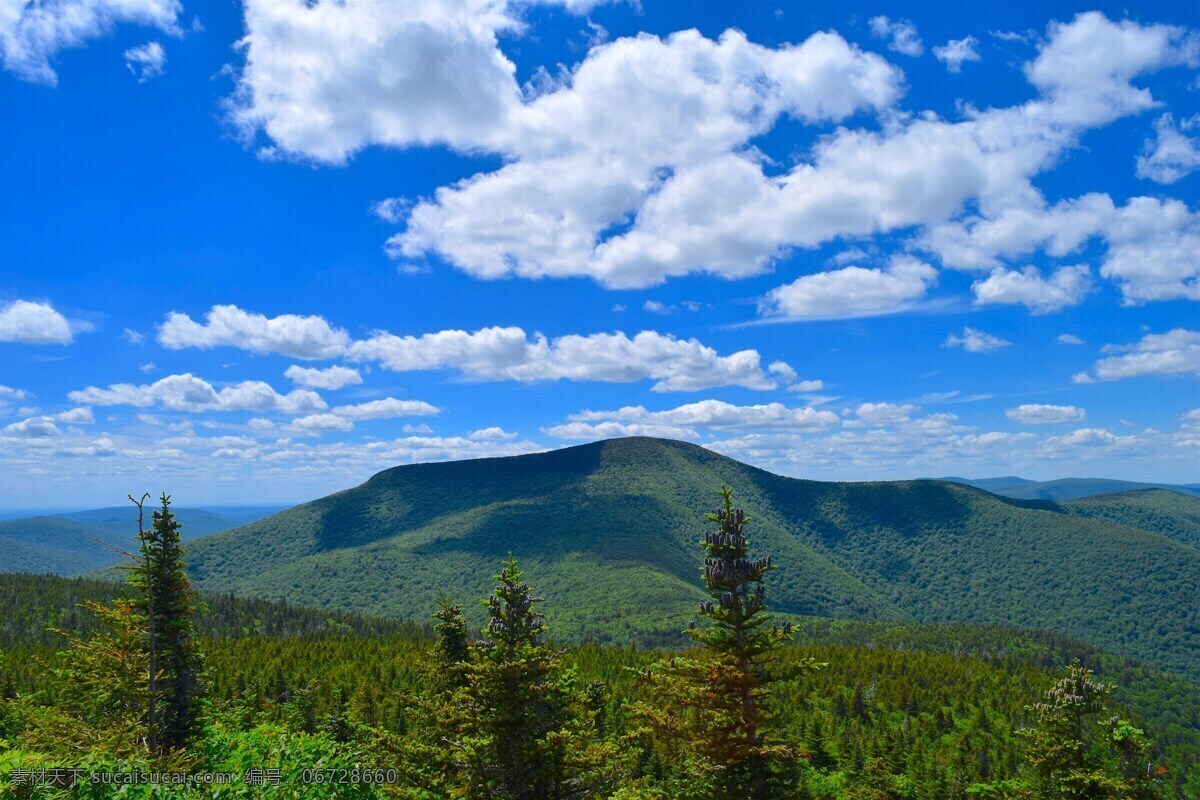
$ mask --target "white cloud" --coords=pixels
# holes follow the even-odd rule
[[[125,328],[122,334],[123,338],[133,344],[141,344],[144,340],[144,334],[131,328]]]
[[[327,406],[314,391],[297,389],[283,396],[262,381],[247,381],[217,390],[208,382],[189,373],[167,377],[148,385],[117,384],[102,388],[92,386],[82,390],[69,392],[68,397],[75,403],[103,406],[126,405],[143,408],[155,406],[174,411],[266,411],[271,410],[286,413],[301,413],[324,410]]]
[[[295,419],[287,426],[289,430],[301,433],[344,432],[353,429],[353,422],[342,416],[327,413],[310,415]]]
[[[26,3],[19,0],[8,0],[0,6],[0,46],[4,67],[24,80],[54,86],[58,77],[50,62],[60,50],[82,46],[86,41],[108,35],[119,24],[133,24],[156,28],[168,34],[179,34],[177,19],[183,8],[178,0],[53,0]]]
[[[1067,333],[1065,333],[1058,336],[1055,341],[1060,344],[1071,345],[1081,345],[1085,343],[1084,340],[1077,336]]]
[[[1019,256],[1044,246],[1050,255],[1060,257],[1076,251],[1095,235],[1103,238],[1108,247],[1101,266],[1101,274],[1118,282],[1127,304],[1179,298],[1200,299],[1200,217],[1180,201],[1145,197],[1132,197],[1124,207],[1116,207],[1108,195],[1092,194],[1046,207],[1040,205],[1007,208],[990,217],[974,217],[963,222],[939,226],[930,232],[925,242],[950,266],[971,269],[999,267],[1001,257]]]
[[[883,402],[864,403],[855,408],[855,414],[858,418],[871,425],[891,425],[909,421],[911,415],[920,410],[920,406],[909,404],[896,404]]]
[[[842,319],[882,315],[902,311],[924,296],[928,288],[937,281],[937,271],[927,264],[908,256],[896,256],[886,270],[852,266],[805,276],[770,291],[760,304],[759,309],[764,316],[800,320]]]
[[[25,390],[17,389],[0,384],[0,404],[6,404],[17,401],[23,400],[30,395]]]
[[[942,347],[951,347],[960,346],[968,352],[977,353],[989,353],[1010,345],[1010,342],[980,330],[969,327],[964,327],[962,336],[951,334],[943,344]]]
[[[301,367],[297,365],[291,365],[283,374],[299,387],[334,391],[349,385],[359,385],[363,383],[362,377],[357,369],[341,366],[333,366],[323,369]]]
[[[402,428],[402,432],[408,434],[431,434],[435,431],[426,423],[422,423],[417,425],[405,424]]]
[[[401,337],[381,332],[350,347],[349,358],[358,361],[378,361],[384,368],[399,372],[450,368],[476,379],[529,381],[552,380],[591,381],[626,383],[654,379],[653,391],[691,391],[733,385],[762,390],[775,388],[776,384],[762,368],[760,354],[750,349],[723,356],[694,339],[683,340],[651,331],[642,331],[631,338],[623,333],[561,336],[552,340],[537,334],[531,341],[520,327],[495,328],[473,331],[449,330],[425,335]]]
[[[677,309],[673,306],[668,306],[659,301],[651,300],[647,300],[643,305],[643,309],[649,312],[664,315],[669,314]]]
[[[1045,314],[1055,312],[1080,302],[1092,288],[1091,274],[1087,265],[1060,267],[1046,280],[1036,267],[1027,267],[1020,271],[997,268],[984,280],[974,283],[972,287],[977,305],[996,304],[1023,304],[1034,314]]]
[[[471,432],[468,436],[469,439],[479,441],[502,441],[514,439],[518,434],[507,432],[497,426],[493,426]]]
[[[1148,334],[1135,344],[1121,347],[1107,346],[1103,352],[1123,352],[1124,354],[1107,357],[1096,362],[1094,366],[1095,379],[1110,381],[1152,375],[1166,376],[1183,375],[1200,375],[1200,332],[1183,329],[1175,329],[1163,334]],[[1073,378],[1078,383],[1091,383],[1094,379],[1086,373],[1080,373]]]
[[[498,136],[521,101],[512,63],[497,48],[497,33],[521,27],[501,0],[471,0],[459,3],[390,2],[384,3],[298,3],[250,0],[244,4],[246,37],[240,42],[246,58],[229,114],[247,137],[261,131],[284,153],[338,164],[366,145],[448,144],[465,150],[498,145]]]
[[[797,379],[798,375],[794,368],[782,361],[777,361],[770,364],[768,368],[769,372],[777,376],[786,384],[794,383]]]
[[[127,66],[132,74],[136,76],[140,84],[155,77],[163,75],[165,71],[166,55],[165,50],[159,41],[150,41],[142,45],[126,50],[124,54]]]
[[[69,424],[94,424],[95,420],[92,408],[84,406],[71,409],[54,415],[53,419]]]
[[[138,365],[138,370],[146,373],[156,371],[158,366],[152,362],[149,362]]]
[[[1155,125],[1155,136],[1146,140],[1142,154],[1137,157],[1137,176],[1163,184],[1173,184],[1200,167],[1200,139],[1187,136],[1181,130],[1191,130],[1200,125],[1200,115],[1184,119],[1177,128],[1170,113],[1160,116]]]
[[[64,316],[45,303],[18,300],[0,307],[0,342],[17,342],[31,344],[69,344],[73,337],[70,323]]]
[[[482,173],[439,191],[413,208],[404,231],[391,238],[388,251],[400,258],[417,258],[434,252],[475,277],[492,278],[513,274],[526,277],[588,275],[612,287],[644,287],[693,271],[743,277],[764,270],[780,244],[775,220],[756,221],[757,210],[734,214],[729,210],[773,196],[756,155],[744,146],[785,115],[811,124],[840,120],[862,109],[886,109],[900,93],[901,73],[880,57],[860,51],[835,34],[817,33],[801,44],[772,50],[749,42],[741,32],[729,31],[715,42],[688,30],[663,39],[646,35],[618,40],[593,51],[560,87],[524,105],[507,135],[515,158],[494,173]],[[634,228],[624,234],[605,237],[612,225],[635,218]],[[639,119],[639,135],[632,138],[622,120]],[[725,235],[725,226],[737,227],[742,236]],[[705,230],[722,220],[719,236]]]
[[[1005,414],[1011,420],[1025,424],[1057,424],[1083,421],[1086,417],[1086,410],[1072,405],[1024,404],[1013,408],[1006,409]]]
[[[875,37],[888,40],[888,49],[912,57],[916,57],[924,54],[924,46],[913,23],[907,20],[892,21],[887,16],[876,16],[869,20],[870,29]]]
[[[822,391],[825,387],[824,381],[818,379],[802,380],[788,387],[789,391],[804,393]]]
[[[205,349],[221,346],[238,347],[258,354],[277,354],[305,360],[334,358],[344,352],[350,340],[345,330],[332,328],[323,317],[286,314],[271,318],[247,312],[233,305],[217,305],[206,314],[204,323],[197,323],[186,314],[171,312],[159,329],[158,342],[170,349],[197,348]]]
[[[584,411],[570,416],[567,423],[546,428],[546,433],[560,439],[593,439],[609,437],[638,435],[690,439],[698,438],[697,429],[729,430],[760,429],[811,432],[828,430],[840,424],[840,419],[835,413],[811,408],[789,408],[779,403],[745,406],[739,406],[716,400],[706,400],[663,411],[650,411],[641,406],[631,406],[612,411]]]
[[[412,416],[436,415],[440,413],[440,409],[426,402],[411,400],[402,400],[389,397],[383,399],[352,405],[337,406],[331,410],[333,414],[341,417],[358,420],[370,420]]]
[[[937,59],[946,64],[948,71],[955,73],[960,72],[963,63],[968,61],[977,62],[981,60],[977,49],[979,42],[975,37],[969,35],[961,40],[949,40],[946,45],[933,47],[933,53]]]
[[[7,436],[26,438],[45,438],[57,436],[61,433],[51,417],[34,417],[10,424],[3,428],[3,434]]]

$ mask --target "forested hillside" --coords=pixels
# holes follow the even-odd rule
[[[998,785],[1026,774],[1024,741],[1016,730],[1032,723],[1026,707],[1051,685],[1062,664],[1078,659],[1114,685],[1114,706],[1151,732],[1154,757],[1169,770],[1165,796],[1185,800],[1200,783],[1200,688],[1062,636],[1025,630],[813,619],[799,622],[780,664],[799,664],[810,658],[826,665],[775,685],[776,735],[807,752],[807,798],[879,797],[966,798],[969,786]],[[207,595],[197,618],[213,712],[209,737],[210,769],[256,765],[282,768],[282,781],[300,796],[375,797],[386,793],[349,786],[308,795],[298,792],[302,772],[312,758],[330,766],[395,766],[402,757],[385,743],[422,723],[421,709],[428,700],[436,641],[430,629],[293,607],[289,604]],[[96,633],[94,618],[73,605],[87,599],[106,601],[127,590],[108,583],[41,576],[0,575],[0,600],[6,625],[0,645],[1,691],[6,699],[38,692],[39,702],[58,703],[62,688],[42,666],[65,641],[37,622],[43,618],[73,633]],[[628,706],[644,694],[637,672],[662,659],[662,653],[585,645],[569,651],[565,665],[576,669],[578,685],[590,687],[605,735],[615,743],[632,730]],[[23,717],[0,714],[0,736],[19,737]],[[30,763],[0,746],[0,763]],[[387,796],[418,797],[392,787]],[[253,788],[242,787],[240,796],[253,797]],[[426,597],[431,611],[437,598]]]
[[[14,572],[49,573],[72,576],[120,563],[123,558],[113,547],[129,550],[136,549],[136,509],[131,505],[60,513],[0,521],[0,570]],[[247,507],[183,508],[179,510],[186,522],[181,533],[185,540],[240,526],[281,510],[274,506],[245,506]]]
[[[1192,497],[1161,489],[1152,489],[1091,497],[1064,504],[1064,508],[1070,513],[1091,518],[1106,519],[1128,526],[1154,531],[1180,542],[1200,549],[1200,497]]]
[[[703,597],[695,583],[696,509],[707,505],[713,485],[729,484],[755,513],[756,541],[777,556],[782,568],[773,576],[773,607],[787,614],[903,621],[1019,625],[1056,631],[1191,677],[1200,676],[1200,551],[1172,538],[1179,529],[1146,530],[1042,501],[1013,500],[948,482],[830,483],[782,478],[687,443],[632,437],[526,456],[398,467],[378,474],[361,486],[192,543],[188,551],[193,575],[200,588],[401,619],[425,619],[430,593],[467,594],[492,574],[496,562],[511,552],[521,557],[556,603],[547,611],[550,624],[566,639],[677,645],[677,619]],[[482,623],[482,610],[468,605],[468,620]],[[1148,516],[1125,515],[1123,522],[1150,524]]]

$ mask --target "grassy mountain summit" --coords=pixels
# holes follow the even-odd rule
[[[752,541],[780,565],[767,586],[773,608],[784,613],[866,619],[1013,624],[1056,630],[1194,677],[1200,674],[1200,551],[1155,532],[1071,513],[1053,502],[1006,499],[972,487],[937,481],[830,483],[781,477],[684,442],[632,437],[518,457],[403,466],[381,472],[360,486],[191,543],[187,557],[197,584],[206,590],[289,599],[293,603],[401,618],[427,619],[436,592],[469,598],[506,554],[514,552],[548,597],[547,616],[558,636],[616,641],[671,641],[702,595],[695,562],[696,543],[706,525],[702,514],[716,505],[715,487],[727,483],[754,518]]]

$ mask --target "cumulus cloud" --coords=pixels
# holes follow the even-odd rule
[[[357,369],[342,366],[333,366],[323,369],[301,367],[297,365],[291,365],[284,373],[295,385],[304,388],[319,389],[332,391],[351,385],[361,385],[363,381],[361,374]]]
[[[58,436],[61,432],[50,417],[34,417],[7,425],[3,429],[3,434],[14,437],[27,438],[44,438]]]
[[[1087,373],[1080,373],[1073,378],[1078,383],[1090,383],[1094,380],[1111,381],[1153,375],[1161,376],[1200,375],[1200,333],[1180,328],[1161,334],[1147,334],[1139,342],[1125,346],[1105,346],[1104,353],[1122,353],[1101,359],[1094,364],[1094,378]]]
[[[929,287],[937,281],[937,271],[929,265],[911,257],[897,256],[886,269],[870,269],[853,266],[804,276],[791,283],[770,291],[758,307],[763,316],[799,320],[843,319],[884,315],[904,310],[923,297]]]
[[[631,406],[612,411],[583,411],[569,416],[569,422],[547,428],[546,433],[560,439],[595,439],[616,436],[642,435],[689,439],[698,438],[698,429],[728,430],[761,429],[811,432],[828,430],[840,424],[840,418],[832,412],[810,408],[790,408],[780,403],[740,406],[716,400],[705,400],[662,411],[650,411],[642,406]]]
[[[233,305],[218,305],[206,313],[204,323],[198,323],[185,314],[172,311],[159,328],[157,341],[165,347],[173,349],[194,348],[207,349],[220,346],[238,347],[258,354],[276,354],[304,360],[333,358],[344,352],[351,339],[344,330],[332,328],[323,317],[286,314],[271,318],[245,311]]]
[[[102,406],[128,405],[141,408],[154,407],[177,411],[278,411],[284,413],[301,413],[324,410],[327,406],[318,395],[310,390],[298,389],[284,395],[278,393],[266,383],[258,381],[246,381],[217,390],[208,382],[189,373],[166,377],[149,385],[117,384],[104,388],[92,386],[68,394],[69,399],[75,403]]]
[[[419,336],[398,336],[381,332],[350,347],[349,358],[359,361],[378,361],[384,368],[399,372],[451,368],[475,379],[531,381],[560,380],[628,383],[648,379],[654,380],[652,391],[693,391],[722,386],[740,386],[764,391],[778,385],[762,367],[759,352],[749,349],[724,356],[694,339],[684,340],[647,330],[630,337],[623,333],[562,336],[551,340],[539,334],[530,339],[519,327],[493,328],[473,332],[450,330]]]
[[[54,86],[58,78],[51,61],[60,50],[82,46],[87,40],[109,35],[118,24],[133,24],[155,28],[169,34],[179,34],[177,21],[183,5],[177,0],[51,0],[25,3],[20,0],[10,0],[0,6],[0,52],[5,67],[24,80]]]
[[[594,50],[560,86],[523,106],[510,131],[512,161],[493,173],[483,173],[438,191],[412,208],[404,231],[391,238],[388,250],[398,257],[415,258],[434,253],[478,278],[588,275],[612,287],[648,287],[674,275],[700,271],[741,277],[765,270],[778,247],[778,222],[749,207],[768,201],[773,194],[756,154],[745,145],[785,115],[812,124],[843,119],[857,111],[887,109],[900,93],[901,73],[880,57],[860,51],[835,34],[817,33],[801,44],[772,49],[753,44],[740,32],[728,31],[715,42],[688,30],[663,39],[647,35],[615,41]],[[633,228],[622,235],[607,235],[612,226],[635,217]],[[639,119],[639,135],[631,138],[621,120]],[[726,226],[737,226],[742,236],[727,235]],[[708,229],[721,223],[715,237]]]
[[[1196,61],[1195,41],[1183,28],[1113,20],[1093,11],[1051,26],[1025,72],[1037,96],[1017,106],[982,109],[965,106],[958,121],[927,113],[893,114],[904,84],[900,70],[832,33],[819,33],[798,44],[768,49],[731,30],[714,41],[688,30],[665,38],[643,35],[595,46],[579,64],[522,95],[513,78],[513,65],[496,49],[497,32],[517,29],[509,8],[501,2],[449,7],[444,4],[286,4],[255,1],[247,5],[246,61],[233,115],[247,130],[264,133],[273,152],[338,163],[371,143],[399,147],[446,143],[463,151],[499,154],[503,165],[441,188],[413,204],[394,197],[380,211],[403,228],[386,244],[389,252],[409,265],[432,255],[480,278],[589,276],[611,287],[644,287],[697,271],[738,278],[762,272],[794,249],[910,228],[931,229],[924,241],[952,267],[957,259],[940,227],[972,228],[975,219],[956,220],[967,207],[989,222],[1009,210],[1035,215],[1048,209],[1032,178],[1055,165],[1086,130],[1156,106],[1155,97],[1134,82],[1155,70]],[[1188,236],[1154,246],[1154,233],[1132,230],[1110,238],[1110,226],[1085,235],[1104,235],[1111,248],[1101,274],[1121,283],[1132,303],[1178,295],[1189,274]],[[749,144],[785,117],[813,126],[840,125],[817,139],[806,159],[767,175],[764,157]],[[900,23],[880,18],[872,26],[903,50],[915,51],[917,36]],[[845,121],[858,111],[881,114],[879,130],[853,127]],[[630,137],[622,120],[639,119],[639,136]],[[948,63],[967,49],[946,47]],[[983,267],[1002,267],[993,255]]]
[[[383,399],[352,405],[338,406],[332,409],[332,414],[345,418],[357,420],[369,420],[413,416],[435,415],[440,413],[440,409],[426,402],[411,400],[402,400],[389,397]]]
[[[139,83],[143,83],[150,79],[163,75],[165,71],[166,55],[165,50],[159,41],[151,41],[142,45],[126,50],[124,54],[127,66],[132,74],[136,76]]]
[[[1071,405],[1024,404],[1013,408],[1006,409],[1005,414],[1011,420],[1025,424],[1057,424],[1083,421],[1087,417],[1084,409]]]
[[[895,404],[886,402],[862,403],[855,410],[855,414],[858,418],[866,423],[874,425],[890,425],[909,421],[910,416],[920,410],[920,406],[909,404]]]
[[[1181,121],[1177,127],[1172,115],[1168,113],[1159,117],[1155,124],[1155,135],[1147,139],[1142,154],[1136,159],[1137,175],[1162,184],[1173,184],[1200,167],[1200,138],[1189,137],[1185,132],[1200,127],[1200,114]]]
[[[907,20],[900,20],[894,21],[883,15],[870,18],[869,25],[872,33],[875,37],[888,40],[888,49],[912,57],[916,57],[924,54],[924,46],[913,23]]]
[[[975,282],[972,287],[977,305],[998,304],[1023,304],[1035,315],[1051,313],[1080,302],[1092,288],[1091,273],[1086,265],[1059,267],[1047,280],[1036,267],[1027,267],[1020,271],[999,268],[995,270],[984,280]]]
[[[962,335],[951,334],[943,344],[942,347],[961,347],[968,352],[975,353],[987,353],[996,351],[1011,344],[1011,342],[971,327],[964,327]]]
[[[493,426],[474,431],[468,435],[468,439],[479,441],[504,441],[514,439],[518,434],[508,432],[497,426]]]
[[[1124,207],[1117,207],[1106,194],[1090,194],[1048,207],[1008,208],[989,218],[978,217],[936,228],[929,233],[928,243],[949,266],[971,269],[997,267],[1001,258],[1026,254],[1041,246],[1052,256],[1062,257],[1078,250],[1093,237],[1102,237],[1108,247],[1101,265],[1101,274],[1119,283],[1126,304],[1181,298],[1200,299],[1200,216],[1180,201],[1146,197],[1132,197]]]
[[[310,415],[292,420],[287,427],[291,431],[301,433],[344,432],[353,429],[353,422],[345,417],[328,413]]]
[[[1060,344],[1071,345],[1081,345],[1085,343],[1083,339],[1072,334],[1064,333],[1056,337],[1055,341]]]
[[[963,63],[968,61],[977,62],[981,60],[977,49],[979,42],[975,37],[968,35],[967,37],[957,40],[949,40],[946,45],[933,47],[933,53],[937,59],[946,64],[948,71],[955,73],[960,72]]]
[[[16,342],[30,344],[69,344],[73,340],[71,326],[65,317],[48,304],[23,300],[18,300],[0,307],[0,342]]]

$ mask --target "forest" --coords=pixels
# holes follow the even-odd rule
[[[753,524],[725,488],[694,553],[706,599],[678,622],[692,644],[675,650],[592,644],[565,647],[546,624],[535,579],[510,555],[477,599],[427,596],[430,626],[196,591],[189,580],[177,521],[165,496],[143,532],[123,584],[18,574],[0,576],[0,695],[0,797],[345,797],[665,800],[669,798],[922,798],[1192,798],[1200,792],[1200,689],[1183,680],[1066,637],[1013,628],[771,617],[769,604],[773,557],[752,548]],[[466,620],[464,602],[483,609],[483,630]]]

